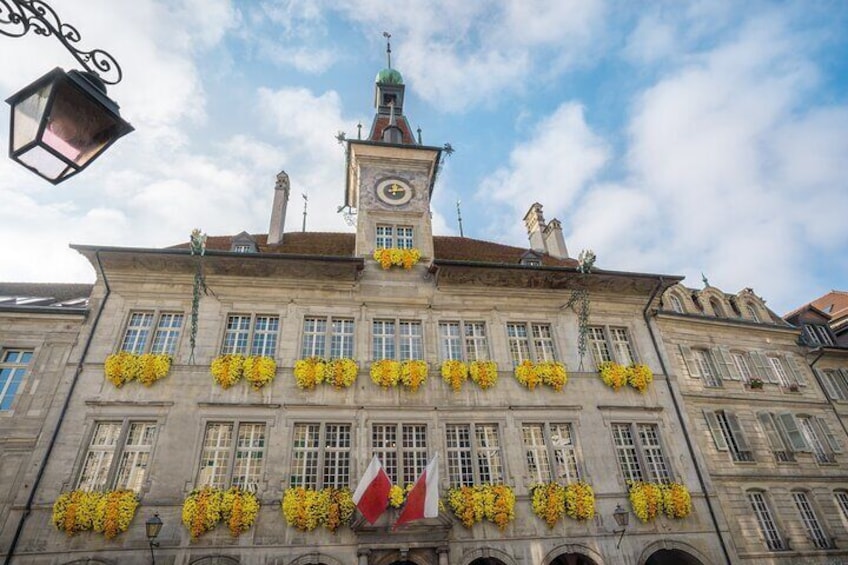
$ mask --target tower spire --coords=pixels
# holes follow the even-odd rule
[[[386,50],[387,56],[387,68],[391,70],[391,47],[390,43],[391,33],[384,31],[383,34],[387,41],[387,46]]]

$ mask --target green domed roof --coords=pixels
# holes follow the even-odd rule
[[[403,79],[401,73],[395,69],[389,68],[385,68],[377,74],[375,81],[377,83],[390,84],[403,85]]]

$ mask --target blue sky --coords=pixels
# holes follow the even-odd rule
[[[405,113],[429,146],[450,142],[457,151],[447,161],[433,195],[434,228],[438,234],[457,234],[455,203],[461,198],[465,235],[526,246],[522,216],[535,200],[543,204],[546,219],[560,219],[571,255],[594,248],[601,268],[686,275],[689,286],[701,286],[700,273],[727,293],[751,287],[781,314],[834,288],[848,289],[848,5],[844,2],[603,1],[281,1],[170,0],[165,1],[53,0],[58,14],[80,30],[83,47],[109,50],[123,66],[124,80],[109,90],[136,129],[81,175],[55,188],[4,158],[0,164],[0,235],[7,243],[0,251],[0,279],[10,281],[92,281],[95,273],[68,243],[156,247],[183,241],[196,226],[213,235],[267,231],[276,172],[287,170],[293,186],[288,229],[300,227],[300,192],[310,195],[308,230],[349,231],[336,209],[343,201],[344,154],[334,137],[339,130],[355,137],[357,122],[371,126],[374,76],[385,64],[384,30],[392,33],[393,62],[407,83]],[[55,39],[30,36],[18,40],[0,36],[0,86],[6,97],[55,66],[72,68],[74,62]],[[8,113],[2,113],[0,130],[8,130]]]

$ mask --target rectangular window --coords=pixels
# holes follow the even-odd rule
[[[616,362],[625,366],[636,363],[637,359],[629,337],[628,329],[623,327],[588,326],[588,343],[597,367],[603,362]]]
[[[549,424],[526,424],[522,426],[524,448],[528,472],[532,481],[541,483],[553,481],[565,484],[579,480],[577,461],[574,438],[571,424],[565,423],[553,423]]]
[[[447,424],[446,429],[447,463],[450,482],[451,486],[465,486],[477,483],[498,484],[503,483],[503,466],[501,460],[498,426],[494,424]]]
[[[374,360],[389,359],[396,359],[396,352],[398,353],[397,360],[423,360],[423,335],[421,322],[408,320],[373,320],[372,325],[372,354]]]
[[[838,369],[825,369],[821,370],[815,369],[819,375],[826,390],[831,399],[839,401],[844,401],[848,400],[848,371],[841,371]]]
[[[809,325],[804,325],[803,330],[804,337],[807,344],[815,346],[817,345],[832,346],[834,345],[834,341],[826,325],[822,325],[808,324]]]
[[[772,452],[777,462],[795,462],[795,457],[794,452],[780,422],[776,420],[773,414],[766,412],[759,412],[757,415],[766,438]]]
[[[299,486],[316,489],[331,487],[338,488],[350,486],[351,425],[347,424],[326,424],[310,423],[308,424],[296,424],[293,433],[294,440],[293,444],[292,465],[290,476],[290,486]]]
[[[78,489],[88,491],[100,491],[114,489],[128,489],[138,493],[142,488],[148,467],[156,430],[156,423],[152,422],[97,422],[88,447],[77,485]]]
[[[147,353],[172,355],[175,353],[184,320],[184,313],[160,313],[157,320],[154,312],[131,312],[121,344],[121,351],[139,354]],[[153,340],[149,340],[151,331],[153,329]]]
[[[547,324],[529,323],[507,323],[507,334],[510,351],[514,366],[518,366],[524,361],[530,361],[539,362],[556,360],[556,355],[551,326]]]
[[[848,525],[848,491],[838,490],[834,492],[835,501],[837,505],[840,510],[843,520]]]
[[[621,471],[625,481],[644,481],[666,483],[670,481],[670,474],[663,454],[657,424],[637,424],[617,423],[612,425],[613,438]]]
[[[733,362],[743,382],[747,384],[751,382],[752,374],[747,358],[743,353],[737,352],[732,352],[732,358]]]
[[[775,522],[770,508],[766,500],[764,493],[759,491],[752,491],[748,493],[748,498],[758,523],[759,528],[768,549],[774,551],[785,549],[784,542]]]
[[[397,247],[401,249],[411,249],[414,247],[413,230],[413,226],[396,226],[396,233]]]
[[[829,538],[825,533],[808,497],[807,492],[795,491],[792,496],[806,530],[807,536],[817,549],[827,549],[831,547],[831,543]]]
[[[234,354],[275,357],[276,349],[279,331],[279,317],[264,315],[229,315],[227,321],[221,352],[223,354]]]
[[[304,320],[301,354],[302,358],[315,357],[327,357],[327,345],[329,342],[329,359],[353,358],[354,330],[354,320],[343,318],[307,317]]]
[[[201,464],[196,486],[211,486],[224,489],[234,486],[246,489],[255,489],[261,479],[264,456],[265,440],[265,425],[260,423],[218,422],[207,424],[201,455]]]
[[[811,449],[818,463],[826,463],[828,464],[836,462],[835,455],[831,443],[835,438],[831,441],[829,430],[826,430],[826,425],[820,419],[805,416],[801,416],[796,418],[797,423],[806,443]]]
[[[439,323],[439,333],[440,353],[442,360],[463,360],[467,361],[488,360],[489,356],[485,325],[485,322],[469,322],[447,321]]]
[[[795,383],[790,380],[782,361],[779,357],[767,356],[770,367],[780,385],[784,387],[788,387]]]
[[[427,438],[427,426],[423,424],[373,424],[371,438],[372,455],[377,455],[393,484],[403,485],[414,482],[426,467],[428,461]]]
[[[713,437],[716,448],[720,451],[729,451],[734,461],[747,462],[753,461],[753,454],[746,439],[738,420],[735,414],[723,410],[713,411],[705,410],[704,413]]]
[[[699,370],[704,382],[705,386],[710,387],[719,387],[722,385],[715,360],[710,351],[699,349],[693,349],[692,351],[695,361],[698,365]]]
[[[393,226],[387,225],[376,225],[376,248],[390,248],[394,247]]]
[[[2,358],[0,362],[0,411],[11,410],[14,399],[32,358],[33,350],[8,349],[3,351]]]

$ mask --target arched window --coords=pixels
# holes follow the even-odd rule
[[[805,528],[808,537],[817,549],[827,549],[831,547],[831,540],[829,535],[825,531],[813,505],[811,498],[808,492],[800,490],[792,491],[792,497]]]
[[[751,490],[746,493],[747,497],[757,521],[759,528],[768,549],[773,551],[778,550],[783,550],[786,548],[784,540],[775,520],[771,509],[766,497],[766,492],[759,490]]]
[[[761,322],[760,318],[755,307],[750,302],[746,302],[746,308],[747,312],[751,319],[757,322]]]
[[[677,295],[672,293],[673,294],[669,294],[669,303],[673,312],[680,313],[684,313],[684,309],[682,303],[680,299]]]
[[[717,298],[711,298],[709,302],[715,316],[718,317],[725,317],[725,312]]]

